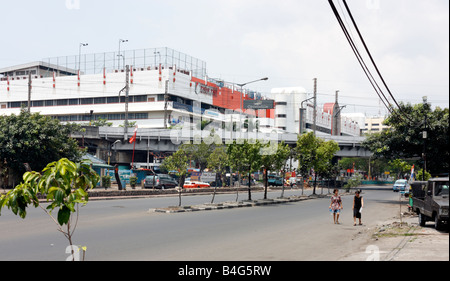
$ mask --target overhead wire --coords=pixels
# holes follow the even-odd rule
[[[332,0],[329,0],[329,3],[337,19],[339,24],[345,35],[359,63],[368,79],[378,96],[390,113],[392,113],[393,109],[391,104],[382,91],[380,87],[377,83],[363,59],[356,45],[352,39],[337,9]]]

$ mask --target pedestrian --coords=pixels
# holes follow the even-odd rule
[[[334,194],[331,198],[331,203],[329,207],[333,215],[334,224],[340,224],[339,222],[339,218],[341,210],[343,209],[343,205],[341,197],[338,193],[339,193],[338,189],[334,189]]]
[[[353,204],[353,212],[354,222],[354,226],[356,226],[356,220],[358,217],[359,221],[359,225],[362,225],[361,216],[362,211],[364,204],[363,198],[364,197],[360,196],[360,192],[359,190],[355,192],[355,194]]]

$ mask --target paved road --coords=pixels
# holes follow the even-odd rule
[[[179,203],[177,197],[124,200],[90,201],[88,205],[80,209],[81,213],[77,230],[74,235],[74,243],[88,247],[86,260],[95,260],[250,260],[337,260],[353,251],[361,249],[360,241],[357,237],[363,228],[370,227],[395,216],[398,212],[398,195],[389,190],[373,190],[369,189],[364,191],[365,205],[364,213],[365,225],[353,227],[351,204],[352,196],[344,197],[344,209],[341,220],[342,225],[334,225],[328,209],[329,202],[327,198],[310,200],[282,205],[274,205],[236,209],[174,214],[164,214],[148,212],[151,208],[165,207]],[[0,219],[0,260],[64,260],[69,256],[64,252],[68,244],[62,234],[57,231],[53,222],[39,209],[30,209],[28,217],[24,220],[14,216],[9,210],[4,210]],[[183,197],[183,205],[206,203],[211,200],[211,195]],[[215,202],[235,200],[235,195],[218,195]],[[287,191],[286,195],[298,194],[302,191]],[[254,193],[254,199],[262,198],[262,193]],[[278,192],[268,194],[272,198],[279,196]],[[239,199],[246,199],[246,194],[241,194]]]

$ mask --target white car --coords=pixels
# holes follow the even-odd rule
[[[400,179],[395,182],[393,186],[393,191],[396,192],[402,192],[409,193],[409,185],[408,181],[404,179]]]

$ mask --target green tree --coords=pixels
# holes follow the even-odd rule
[[[27,214],[27,208],[31,205],[36,208],[39,207],[54,221],[57,226],[59,231],[68,239],[70,246],[73,252],[73,246],[72,237],[77,225],[79,212],[79,204],[87,205],[89,197],[87,191],[95,187],[100,179],[99,175],[91,168],[90,163],[75,163],[63,158],[56,162],[50,163],[41,173],[37,172],[26,172],[23,176],[23,182],[7,193],[8,194],[0,196],[0,212],[5,207],[9,208],[13,213],[25,219]],[[44,195],[49,203],[47,207],[42,206],[38,198],[38,194]],[[55,218],[52,212],[58,208],[57,216]],[[71,218],[76,214],[76,219]]]
[[[30,113],[23,109],[19,115],[4,116],[0,116],[0,161],[5,169],[9,169],[15,177],[19,180],[21,175],[26,171],[23,163],[28,163],[33,170],[41,171],[47,164],[62,158],[67,158],[75,162],[80,161],[84,152],[79,149],[77,141],[69,136],[72,132],[81,131],[81,127],[73,124],[63,125],[57,120],[50,117],[41,115],[38,113]]]
[[[316,168],[315,166],[316,175],[319,175],[323,179],[329,179],[335,175],[335,168],[332,160],[334,156],[340,149],[338,144],[334,141],[328,141],[326,142],[321,142],[317,150],[316,157]]]
[[[227,151],[230,161],[230,165],[233,169],[237,169],[238,171],[248,175],[249,180],[248,195],[248,200],[252,200],[251,197],[251,173],[258,171],[261,167],[261,150],[262,146],[259,140],[244,140],[239,142],[235,141],[232,144],[228,144]]]
[[[181,206],[181,195],[183,188],[184,183],[187,173],[188,163],[188,159],[186,151],[184,149],[180,148],[177,152],[172,155],[173,156],[168,157],[163,161],[162,168],[170,172],[174,172],[179,178],[179,206]]]
[[[369,135],[363,145],[374,153],[375,157],[381,158],[383,157],[389,160],[400,159],[421,159],[425,142],[422,132],[426,129],[428,135],[426,141],[427,170],[433,174],[448,173],[449,169],[449,108],[442,109],[438,107],[433,110],[429,104],[420,104],[416,105],[406,104],[400,104],[400,109],[396,109],[384,122],[390,128],[380,133]]]
[[[212,152],[208,158],[208,163],[207,167],[214,172],[219,176],[215,178],[217,183],[217,178],[220,178],[223,186],[225,184],[224,175],[226,172],[226,168],[228,165],[229,158],[228,157],[227,151],[225,146],[222,146],[218,147]],[[211,203],[215,202],[214,201],[215,196],[216,192],[217,184],[216,185]]]
[[[268,172],[271,171],[276,171],[276,172],[280,171],[285,164],[287,160],[290,155],[291,150],[289,146],[283,142],[280,143],[274,146],[272,143],[268,143],[262,147],[264,153],[261,157],[261,165],[264,170],[264,184],[265,188],[264,195],[264,199],[267,199],[268,177]],[[282,192],[282,198],[284,194],[284,185],[283,183]]]
[[[296,157],[299,162],[299,168],[300,172],[303,176],[308,175],[312,168],[315,172],[314,187],[313,194],[316,194],[316,182],[318,174],[324,174],[327,169],[332,169],[331,161],[337,151],[339,151],[339,147],[337,143],[333,141],[326,142],[322,139],[314,136],[314,132],[309,132],[298,137],[297,144],[295,151],[296,153]]]
[[[389,161],[390,170],[396,173],[396,179],[400,179],[403,178],[403,174],[411,171],[412,166],[405,161],[404,161],[400,159],[395,159],[391,161]]]

